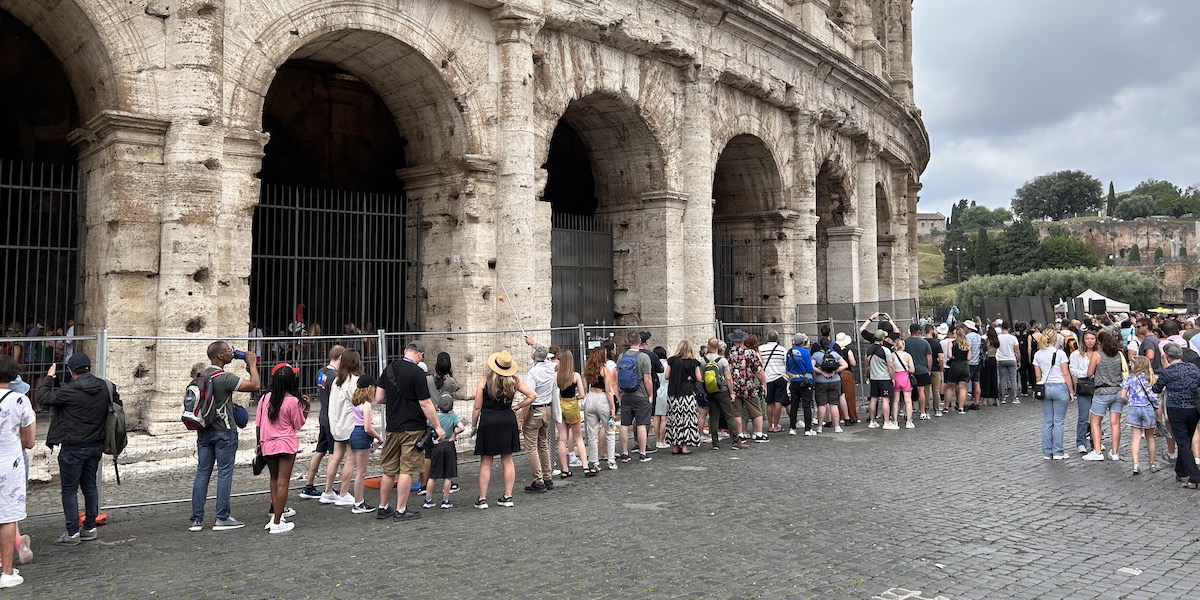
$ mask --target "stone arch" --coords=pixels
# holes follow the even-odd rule
[[[818,166],[815,182],[815,206],[818,219],[816,227],[816,264],[817,304],[828,304],[852,302],[857,299],[858,255],[858,245],[862,230],[854,225],[857,221],[852,182],[852,173],[844,154],[831,154],[824,158]]]
[[[101,34],[90,14],[73,0],[0,0],[0,14],[5,12],[30,29],[58,60],[72,88],[80,119],[85,123],[104,109],[131,109],[121,104],[120,84],[107,41],[109,37]]]
[[[487,154],[483,133],[484,111],[472,106],[470,88],[475,84],[455,58],[455,50],[437,37],[433,29],[399,12],[365,13],[348,6],[315,5],[282,17],[268,25],[257,39],[270,53],[249,51],[241,65],[228,112],[233,126],[260,130],[263,102],[277,71],[287,60],[309,60],[334,64],[368,84],[383,100],[396,119],[397,128],[408,136],[407,163],[411,165],[436,165],[471,154]],[[440,123],[436,132],[426,130],[421,123]],[[301,24],[313,26],[300,33]]]
[[[878,268],[877,278],[878,284],[878,296],[880,300],[892,299],[895,290],[894,275],[896,236],[893,229],[893,212],[888,192],[883,182],[876,182],[874,188],[876,223],[877,260]]]

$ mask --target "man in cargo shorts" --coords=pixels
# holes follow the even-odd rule
[[[405,348],[403,358],[392,363],[379,378],[374,402],[385,405],[386,417],[386,435],[381,457],[382,474],[380,489],[380,504],[375,515],[379,520],[392,516],[397,523],[420,519],[421,513],[405,510],[411,490],[413,475],[421,472],[424,466],[424,452],[415,448],[417,442],[425,433],[428,422],[435,428],[434,444],[446,438],[431,400],[425,372],[416,364],[423,359],[425,348],[421,341],[412,341]],[[394,485],[397,492],[397,509],[393,512],[388,503]]]

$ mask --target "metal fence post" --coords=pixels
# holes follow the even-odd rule
[[[716,339],[721,340],[723,339],[723,322],[719,319],[715,321],[715,335]]]
[[[583,372],[583,365],[586,365],[587,355],[587,344],[585,324],[580,323],[577,330],[578,334],[578,349],[579,351],[577,361],[579,367],[579,371]]]
[[[381,375],[387,364],[386,330],[380,328],[377,332],[377,352],[379,364],[379,374]]]
[[[99,373],[99,377],[103,379],[107,379],[107,339],[108,337],[106,328],[100,330],[97,334],[96,365],[95,371]]]

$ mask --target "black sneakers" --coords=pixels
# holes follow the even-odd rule
[[[547,490],[546,486],[540,481],[536,481],[529,485],[524,488],[525,492],[530,493],[545,493]]]

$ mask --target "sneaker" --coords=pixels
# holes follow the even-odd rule
[[[295,523],[281,520],[278,524],[274,523],[270,524],[268,531],[271,534],[275,534],[287,532],[293,530],[295,526]]]
[[[542,493],[546,492],[546,488],[544,484],[540,481],[536,481],[529,485],[524,488],[525,492],[530,493]]]
[[[1115,452],[1110,452],[1108,456],[1109,460],[1116,461],[1122,461],[1123,459],[1120,454],[1119,454]]]
[[[299,494],[300,497],[306,499],[318,499],[322,497],[322,493],[315,488],[315,486],[310,485],[306,485]]]
[[[423,504],[422,507],[425,509],[429,509],[434,508],[435,504],[434,500],[430,499],[426,499]]]
[[[1166,455],[1168,460],[1174,461],[1177,457],[1177,453],[1169,453],[1169,451]]]
[[[887,430],[898,430],[901,428],[894,422],[888,422],[882,426],[882,429]]]
[[[573,457],[569,459],[568,464],[571,467],[579,467],[583,466],[582,461],[577,457]]]
[[[618,456],[617,455],[617,459],[621,461],[619,462],[627,463],[632,461],[632,457],[628,454],[622,454]]]
[[[419,496],[425,496],[427,493],[426,487],[422,486],[417,489],[415,493]]]
[[[351,512],[354,514],[364,514],[373,512],[375,508],[366,503],[365,498],[364,500],[355,504],[352,508]]]
[[[394,522],[410,522],[421,518],[421,514],[418,512],[403,510],[405,511],[398,511],[394,514],[393,519]]]
[[[741,449],[742,450],[748,449],[751,447],[746,442],[739,441],[731,447],[735,450]]]
[[[1002,399],[1000,402],[1000,404],[1007,404],[1008,402],[1008,400],[1006,399]]]
[[[943,415],[943,411],[939,410],[935,412],[934,416],[937,417],[942,417]]]
[[[639,460],[640,463],[644,463],[648,462],[652,460],[652,457],[651,457],[646,454],[642,454]]]
[[[908,429],[914,429],[915,427],[913,421],[909,420],[906,424],[905,428]]]
[[[377,508],[376,513],[376,519],[385,519],[391,515],[392,511],[388,505],[382,505]]]
[[[666,442],[656,442],[656,446],[655,444],[656,449],[665,449],[670,447],[670,445],[665,443]],[[578,466],[580,465],[576,465],[574,466]]]
[[[552,476],[557,476],[561,475],[562,471],[563,470],[555,468],[552,472]]]
[[[554,484],[552,480],[548,479],[542,482],[545,487],[547,491],[551,490],[554,488]]]
[[[1021,403],[1020,399],[1014,399],[1012,402],[1012,404],[1019,404]]]
[[[214,531],[220,531],[244,528],[245,524],[236,520],[236,519],[230,516],[225,519],[217,519],[212,529]]]
[[[869,429],[875,429],[880,428],[880,425],[876,422],[875,421],[871,421],[868,426]]]
[[[336,504],[340,497],[334,492],[331,491],[327,492],[323,492],[319,498],[319,502],[322,504]]]
[[[928,413],[920,413],[919,418],[919,420],[930,420],[930,417]]]
[[[19,574],[15,568],[12,575],[6,574],[0,574],[0,588],[9,588],[21,585],[23,582],[23,577],[19,575]]]
[[[1087,461],[1101,461],[1105,460],[1103,454],[1093,451],[1086,454],[1082,457],[1082,460]]]
[[[512,496],[501,496],[497,502],[498,505],[504,507],[508,507],[510,508],[515,506]]]
[[[458,492],[460,488],[458,484],[454,483],[455,484],[452,484],[450,492],[451,494],[456,493]]]
[[[796,429],[792,428],[791,427],[788,431],[788,435],[793,436],[797,435]]]
[[[753,441],[757,443],[764,443],[770,441],[768,435],[760,432],[753,435]]]
[[[338,507],[353,507],[356,503],[353,495],[348,493],[346,495],[341,497],[336,501],[334,505]]]
[[[966,411],[965,410],[960,408],[959,410],[958,408],[957,414],[961,415],[965,415],[966,413]]]
[[[844,431],[842,427],[838,426],[839,427],[835,427],[835,433],[843,433],[843,431]]]
[[[646,449],[644,453],[647,454],[653,454],[657,452],[657,448],[650,447]]]
[[[803,435],[806,436],[814,436],[818,433],[814,430],[809,429],[811,430],[806,430]]]
[[[1156,462],[1152,462],[1150,466],[1150,471],[1153,473],[1157,472],[1161,470],[1161,466]]]
[[[1140,465],[1138,463],[1134,463],[1133,466],[1132,470],[1132,474],[1137,475],[1141,473]]]
[[[294,508],[289,507],[285,507],[281,514],[281,518],[290,518],[295,516],[296,512]]]
[[[1064,454],[1057,454],[1053,456],[1054,461],[1055,460],[1067,460],[1070,458],[1068,454],[1062,453]]]
[[[1088,448],[1084,445],[1080,444],[1079,446],[1078,444],[1077,450],[1080,454],[1084,454],[1088,453]]]
[[[31,540],[29,535],[26,534],[19,537],[17,545],[17,564],[28,564],[32,561],[33,557],[31,546]],[[13,573],[16,573],[15,568]]]
[[[488,509],[489,507],[487,500],[484,498],[480,498],[474,502],[473,506],[477,509]]]
[[[1051,460],[1053,456],[1045,455],[1041,458],[1043,458],[1043,460]]]
[[[192,519],[189,526],[188,530],[191,532],[198,532],[203,530],[203,524],[202,520],[198,519]]]
[[[441,510],[442,509],[449,509],[453,507],[453,505],[448,498],[444,498],[440,505]]]
[[[607,463],[607,468],[610,470],[618,470],[618,466],[615,460],[608,460]]]
[[[819,434],[823,433],[823,427],[819,426],[818,426],[815,431],[815,434]]]
[[[98,535],[96,526],[90,529],[81,529],[79,533],[80,539],[82,541],[92,541],[97,539]]]

